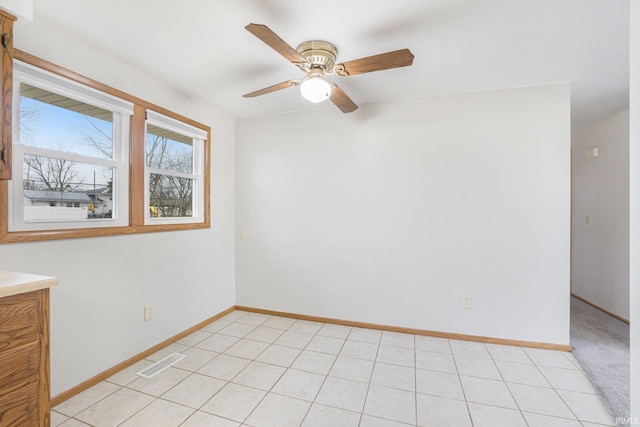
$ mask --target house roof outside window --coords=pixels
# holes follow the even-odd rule
[[[46,190],[23,190],[23,195],[31,200],[51,202],[68,202],[89,203],[92,199],[88,196],[86,192],[66,192]]]

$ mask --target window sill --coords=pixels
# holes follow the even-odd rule
[[[210,228],[210,223],[195,223],[193,224],[170,224],[162,225],[132,226],[92,228],[69,230],[24,231],[16,232],[7,232],[0,235],[0,244],[27,242],[56,240],[82,238],[111,236],[137,234],[168,231],[176,231],[202,229]]]

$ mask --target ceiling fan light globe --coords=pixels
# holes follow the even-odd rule
[[[309,101],[313,103],[318,103],[326,100],[330,97],[331,93],[331,85],[326,81],[320,77],[310,77],[302,82],[300,86],[300,90],[302,97]]]

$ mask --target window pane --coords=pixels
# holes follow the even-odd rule
[[[149,124],[147,124],[146,143],[147,165],[153,168],[181,172],[190,174],[193,173],[193,140],[189,137]]]
[[[113,112],[109,111],[44,90],[21,82],[20,87],[20,104],[19,121],[20,144],[106,159],[113,159]]]
[[[114,168],[105,167],[54,158],[30,155],[25,155],[23,166],[23,183],[24,217],[25,221],[54,221],[83,220],[101,218],[111,218],[113,207],[113,179],[115,172]]]
[[[193,180],[191,179],[158,174],[150,174],[149,180],[150,202],[150,217],[193,217]]]

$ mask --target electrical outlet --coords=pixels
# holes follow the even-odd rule
[[[241,228],[240,231],[240,239],[242,240],[246,240],[247,238],[247,232],[245,228]]]
[[[149,321],[153,319],[153,307],[152,305],[148,305],[144,307],[144,321]]]
[[[472,296],[467,295],[463,295],[462,298],[462,308],[465,309],[472,309],[473,304],[472,297]]]

